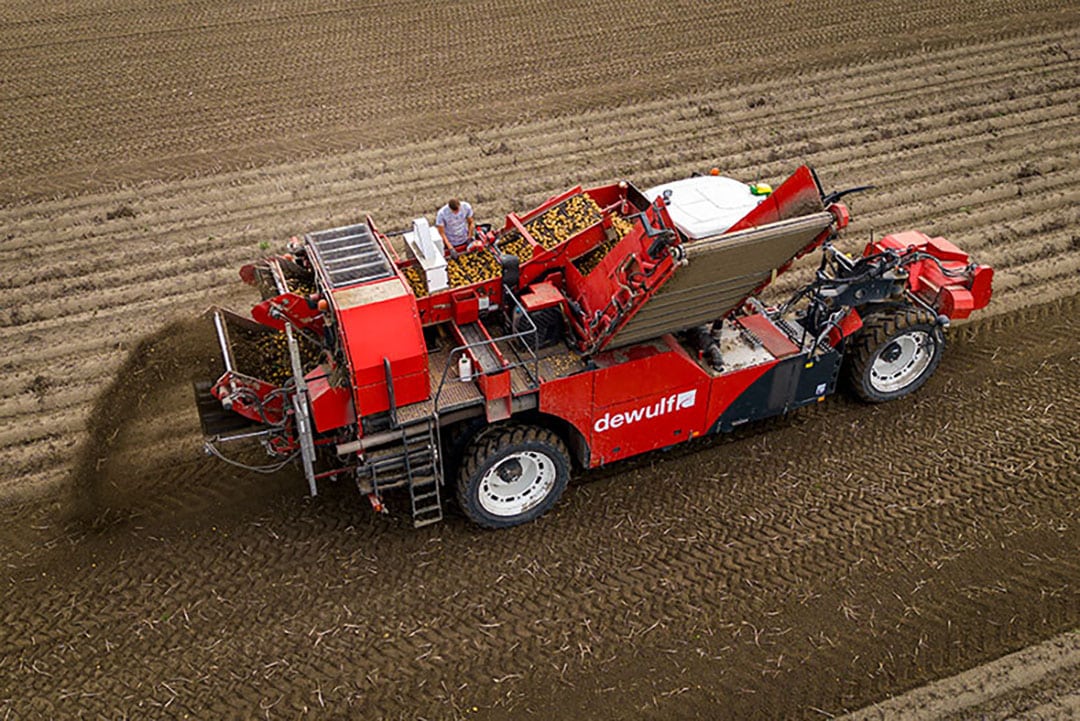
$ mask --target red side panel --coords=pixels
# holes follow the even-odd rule
[[[771,194],[742,219],[730,228],[727,233],[818,212],[823,210],[820,190],[809,167],[802,165]]]
[[[592,420],[592,401],[595,372],[584,372],[575,375],[543,382],[539,392],[539,411],[560,418],[571,424],[588,443],[590,439]],[[589,466],[599,465],[591,453]]]
[[[701,433],[704,426],[709,376],[669,338],[600,354],[593,359],[599,367],[593,371],[543,383],[540,393],[540,410],[568,421],[578,429],[590,446],[590,466],[596,466],[687,440]]]
[[[309,373],[306,379],[315,427],[321,433],[355,423],[355,416],[352,395],[347,387],[330,385],[327,377],[329,372],[324,366],[320,366]]]
[[[393,371],[393,379],[394,399],[397,406],[405,405],[427,399],[430,394],[428,372],[404,374]],[[355,389],[356,404],[363,416],[389,410],[389,398],[385,379],[377,382],[364,385],[356,384]]]
[[[594,373],[593,410],[590,432],[593,465],[605,463],[688,440],[704,431],[709,376],[668,337],[653,342],[602,353],[593,359],[599,367]]]
[[[425,344],[415,297],[404,289],[402,280],[392,278],[380,283],[336,292],[334,298],[337,304],[341,335],[348,356],[355,392],[356,410],[361,416],[389,410],[389,394],[387,389],[384,359],[390,363],[395,403],[400,406],[425,400],[431,395],[428,379],[429,369]],[[386,285],[384,289],[372,290],[375,285]]]
[[[992,280],[994,272],[991,267],[984,265],[978,265],[975,270],[975,274],[970,287],[972,295],[974,309],[980,309],[986,307],[990,300],[992,292]]]
[[[511,395],[511,384],[510,371],[503,371],[495,373],[482,373],[478,375],[477,380],[482,392],[487,399],[509,398]]]

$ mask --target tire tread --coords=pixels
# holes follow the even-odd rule
[[[866,317],[862,328],[852,339],[852,345],[850,349],[849,380],[851,387],[861,400],[872,403],[879,403],[893,398],[884,398],[869,387],[865,381],[869,367],[877,351],[882,345],[899,332],[905,329],[922,325],[933,327],[937,325],[937,317],[924,309],[906,306],[887,313],[874,313]],[[939,349],[935,360],[919,382],[896,398],[916,390],[932,375],[940,361],[941,353]],[[940,345],[944,339],[938,339]]]
[[[483,527],[492,529],[509,527],[524,522],[519,520],[493,521],[475,512],[469,497],[471,486],[469,480],[474,478],[489,458],[506,447],[530,444],[544,445],[561,457],[568,476],[570,466],[569,453],[565,444],[555,432],[546,428],[528,425],[511,424],[501,429],[491,430],[479,437],[466,454],[456,486],[456,497],[459,507],[474,522]],[[549,506],[555,503],[562,491],[559,485],[565,486],[565,480],[558,484],[553,494],[555,498],[536,506],[543,511],[526,520],[531,520],[547,511]]]

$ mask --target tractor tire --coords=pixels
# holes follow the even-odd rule
[[[893,311],[868,315],[861,330],[852,338],[849,350],[848,379],[854,391],[862,400],[873,403],[886,402],[906,396],[921,387],[932,375],[940,363],[945,347],[944,332],[934,315],[922,309],[904,307]]]
[[[531,521],[546,513],[558,500],[568,484],[570,472],[569,454],[563,441],[551,430],[532,426],[510,425],[495,431],[482,434],[470,444],[460,468],[456,491],[457,503],[468,518],[482,527],[494,529],[511,527]]]

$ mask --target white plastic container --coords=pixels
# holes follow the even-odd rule
[[[459,358],[458,365],[459,377],[461,381],[468,382],[472,380],[473,374],[472,364],[471,360],[467,354],[463,352]]]
[[[432,230],[428,222],[424,217],[413,220],[413,231],[405,233],[404,237],[407,245],[418,262],[425,276],[426,286],[429,292],[433,293],[449,288],[447,268],[447,263],[444,253],[444,247],[437,231]]]

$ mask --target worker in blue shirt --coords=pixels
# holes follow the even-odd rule
[[[448,203],[440,208],[437,214],[435,223],[440,235],[452,258],[456,258],[459,253],[467,250],[470,240],[473,236],[475,227],[472,208],[468,202],[461,201],[456,198],[451,198]]]

